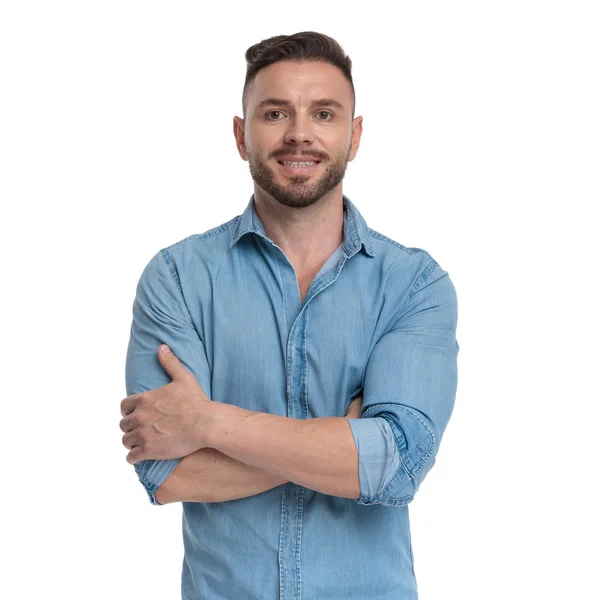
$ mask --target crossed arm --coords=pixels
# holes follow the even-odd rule
[[[456,390],[456,295],[447,274],[433,261],[422,264],[422,269],[396,319],[371,351],[363,379],[364,405],[355,418],[296,419],[249,411],[234,405],[206,400],[194,422],[206,428],[202,438],[182,448],[179,435],[172,435],[168,453],[157,449],[145,453],[143,447],[151,443],[139,435],[140,430],[154,431],[149,414],[130,406],[123,414],[124,444],[136,458],[128,456],[153,501],[164,503],[180,501],[218,502],[256,495],[290,481],[319,492],[358,500],[362,504],[404,505],[410,502],[434,461],[443,432],[451,414]],[[210,394],[211,376],[204,348],[192,323],[179,286],[168,266],[167,257],[159,254],[149,263],[138,285],[126,369],[127,393],[147,400],[159,387],[168,387],[170,373],[156,354],[161,341],[172,347],[200,389]]]
[[[131,450],[126,459],[134,463],[149,459],[164,459],[183,456],[168,477],[153,494],[159,505],[178,501],[217,502],[251,496],[291,481],[325,493],[346,497],[360,498],[358,478],[358,457],[352,433],[345,420],[333,417],[302,420],[246,410],[233,405],[210,401],[194,377],[172,352],[158,352],[159,362],[172,379],[171,383],[156,389],[127,397],[121,404],[123,444]],[[360,417],[362,395],[351,402],[346,414],[348,418]]]
[[[348,419],[336,417],[316,419],[295,419],[245,410],[233,404],[211,401],[211,374],[203,343],[195,329],[165,255],[161,252],[148,264],[138,284],[126,364],[126,385],[128,396],[121,426],[124,433],[123,444],[131,450],[128,460],[136,465],[136,470],[152,501],[163,503],[178,501],[220,501],[254,495],[290,481],[327,493],[359,497],[359,484],[357,451]],[[179,394],[179,401],[192,403],[186,409],[190,417],[186,421],[184,411],[180,411],[178,428],[160,447],[150,448],[154,441],[146,438],[168,428],[163,420],[157,428],[157,419],[175,410],[169,402],[175,391]],[[199,439],[197,429],[203,425],[222,435],[211,435],[211,440]],[[181,442],[183,430],[192,432],[190,442],[184,447]],[[161,342],[174,349],[167,355],[157,352]],[[149,407],[162,393],[163,404],[153,411]],[[324,464],[323,455],[334,457],[335,461]],[[169,363],[176,360],[179,378]],[[312,447],[312,457],[307,456],[307,443]],[[132,406],[142,397],[142,406]],[[205,401],[195,402],[202,395]],[[244,438],[244,445],[235,444]]]
[[[155,498],[160,505],[175,502],[219,502],[243,498],[255,495],[287,483],[284,478],[236,460],[212,448],[203,448],[183,458],[175,468],[171,474],[155,493]]]
[[[196,451],[181,460],[167,479],[154,494],[158,504],[178,502],[219,502],[249,497],[272,489],[288,482],[287,478],[237,460],[213,448],[206,447]],[[362,405],[362,395],[352,401],[346,413],[346,418],[359,418]]]

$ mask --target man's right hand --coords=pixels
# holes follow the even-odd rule
[[[361,417],[363,396],[361,394],[351,402],[345,415],[345,418],[353,419],[357,419]]]

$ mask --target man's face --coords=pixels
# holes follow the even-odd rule
[[[240,155],[249,162],[251,175],[257,186],[283,205],[299,208],[312,205],[341,184],[348,163],[357,153],[362,127],[362,116],[352,120],[352,88],[338,68],[325,62],[299,62],[281,61],[260,70],[248,89],[246,119],[234,118],[234,129]]]

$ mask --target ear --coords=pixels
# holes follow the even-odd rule
[[[362,133],[363,116],[359,116],[354,119],[352,127],[351,148],[348,160],[352,161],[356,155],[358,151],[359,146]]]
[[[243,160],[248,160],[245,145],[245,120],[239,117],[234,116],[233,121],[233,132],[236,140],[236,144],[238,151],[240,155]]]

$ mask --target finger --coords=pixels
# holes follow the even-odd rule
[[[126,458],[127,462],[130,464],[134,464],[144,459],[141,451],[139,447],[135,447],[131,449]]]
[[[138,425],[135,421],[131,414],[120,421],[119,426],[122,431],[126,433],[132,431],[138,427]]]
[[[164,345],[159,346],[158,355],[159,361],[167,373],[169,374],[173,381],[178,380],[184,380],[194,376],[172,352],[168,346],[163,344]]]
[[[141,440],[137,431],[134,431],[126,433],[122,436],[122,443],[126,449],[131,449],[141,444]]]
[[[134,394],[129,396],[121,401],[121,415],[125,417],[132,412],[137,407],[139,398],[141,394]]]

